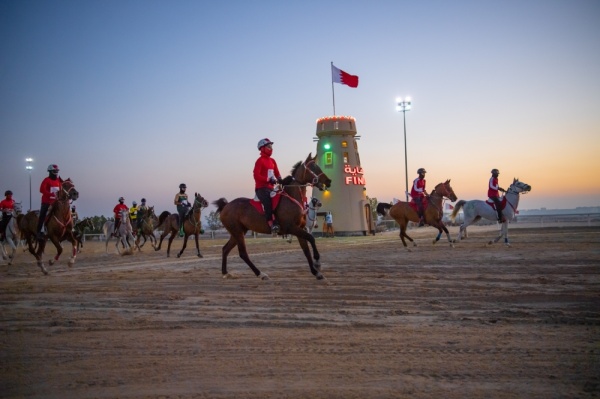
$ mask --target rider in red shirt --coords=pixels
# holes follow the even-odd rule
[[[503,215],[501,207],[501,203],[499,191],[505,192],[505,190],[499,186],[498,178],[499,174],[499,170],[493,168],[491,172],[492,176],[489,181],[488,188],[488,196],[495,204],[498,216],[498,222],[502,223],[506,222],[506,218]]]
[[[278,233],[279,227],[277,220],[273,221],[272,218],[273,213],[271,197],[271,192],[273,191],[274,185],[282,181],[281,176],[276,161],[271,157],[272,153],[272,145],[275,144],[266,137],[258,142],[257,147],[260,152],[260,156],[257,160],[254,167],[253,174],[255,182],[255,191],[258,198],[261,202],[265,211],[265,216],[272,233]]]
[[[426,195],[428,195],[426,191],[426,182],[425,178],[426,170],[423,168],[419,168],[417,172],[418,176],[413,182],[410,195],[417,206],[420,219],[419,227],[424,225],[424,217],[423,200]]]
[[[120,202],[115,206],[113,210],[115,219],[115,223],[113,235],[118,237],[118,230],[120,226],[121,222],[121,211],[129,211],[129,209],[124,203],[124,197],[119,197],[118,201]]]
[[[5,237],[6,228],[9,222],[13,215],[15,202],[12,197],[13,193],[9,189],[5,193],[6,198],[0,201],[0,210],[2,213],[2,218],[0,221],[0,241],[4,241]]]
[[[42,229],[46,222],[46,217],[51,209],[52,204],[57,200],[57,194],[61,189],[63,180],[58,175],[59,169],[56,164],[50,164],[47,169],[50,175],[43,180],[40,186],[40,192],[42,195],[41,204],[37,229],[37,237],[39,241],[45,238],[42,233]]]

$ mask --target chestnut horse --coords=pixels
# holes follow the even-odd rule
[[[304,162],[298,162],[291,171],[292,175],[285,178],[283,182],[283,190],[278,206],[274,209],[274,213],[280,225],[279,235],[290,234],[296,236],[306,258],[311,272],[319,280],[324,278],[320,271],[320,255],[316,247],[314,237],[304,229],[306,222],[306,214],[303,203],[306,197],[306,186],[312,186],[322,190],[326,187],[330,187],[331,181],[316,163],[310,153]],[[238,198],[228,202],[224,197],[212,203],[218,207],[216,213],[220,215],[221,222],[231,235],[229,241],[222,247],[222,274],[225,279],[233,277],[227,270],[227,256],[233,248],[238,247],[239,255],[252,270],[256,276],[264,280],[269,280],[268,276],[257,268],[249,258],[244,237],[249,230],[259,233],[270,234],[271,230],[266,221],[264,214],[260,213],[251,203],[249,198]],[[314,264],[308,244],[312,246]]]
[[[68,263],[69,267],[74,264],[77,252],[77,244],[78,242],[73,233],[73,221],[71,212],[70,201],[76,201],[79,194],[70,178],[62,182],[61,188],[57,194],[57,198],[48,214],[46,218],[46,233],[43,239],[37,240],[37,250],[34,246],[38,220],[38,214],[33,211],[28,212],[22,219],[19,226],[28,244],[29,250],[35,257],[38,265],[44,274],[49,274],[43,262],[43,256],[48,238],[56,246],[57,253],[54,258],[49,260],[49,264],[52,265],[58,260],[63,251],[61,242],[65,240],[69,241],[72,245],[72,255]]]
[[[446,235],[451,246],[453,246],[453,242],[446,227],[442,221],[443,215],[443,199],[446,198],[453,202],[458,199],[450,185],[450,179],[445,182],[438,184],[431,193],[428,199],[428,203],[424,212],[425,223],[438,229],[438,234],[433,241],[433,245],[439,240],[443,231]],[[411,221],[418,223],[420,219],[418,213],[406,202],[400,201],[394,205],[383,203],[377,204],[377,212],[381,215],[385,216],[389,209],[389,214],[400,226],[400,237],[405,248],[409,251],[405,239],[406,238],[416,246],[418,246],[411,237],[406,234],[408,222]]]
[[[200,251],[199,244],[199,235],[204,232],[201,227],[201,210],[208,206],[208,202],[199,193],[195,193],[195,197],[191,212],[187,214],[183,222],[184,242],[181,250],[177,255],[177,259],[181,256],[186,247],[189,235],[194,235],[197,253],[198,257],[202,258],[203,256]],[[159,224],[156,228],[163,231],[158,246],[154,248],[156,251],[160,250],[163,239],[169,234],[167,253],[168,258],[170,255],[170,248],[172,242],[179,232],[179,214],[170,214],[166,211],[159,216]]]

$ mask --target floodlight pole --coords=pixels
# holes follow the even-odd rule
[[[29,210],[32,210],[32,193],[31,176],[31,172],[33,168],[32,163],[33,163],[33,159],[29,157],[24,160],[27,162],[26,169],[29,173]]]
[[[410,201],[409,200],[408,187],[408,178],[407,155],[407,150],[406,127],[406,111],[409,111],[411,108],[411,100],[408,96],[404,101],[400,98],[397,99],[397,111],[403,112],[404,133],[405,167],[405,188],[406,202]]]

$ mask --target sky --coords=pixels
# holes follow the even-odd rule
[[[222,197],[229,199],[254,196],[252,170],[258,154],[256,143],[265,136],[275,142],[273,155],[283,174],[315,150],[316,119],[333,114],[333,93],[336,114],[354,116],[359,136],[358,146],[368,196],[384,203],[404,196],[405,186],[403,113],[396,111],[396,97],[412,97],[412,109],[405,114],[409,183],[421,166],[427,169],[428,190],[448,178],[459,199],[486,199],[491,168],[500,169],[500,186],[507,188],[515,177],[533,186],[531,192],[521,197],[519,209],[600,207],[600,2],[596,0],[421,1],[247,0],[202,1],[124,0],[0,0],[0,191],[10,189],[28,210],[31,177],[33,209],[40,209],[39,187],[49,164],[58,164],[63,178],[71,177],[81,195],[76,204],[80,216],[111,215],[118,198],[124,196],[128,205],[144,197],[159,211],[176,212],[172,201],[180,183],[186,183],[190,194],[198,192],[210,202]],[[360,78],[357,89],[331,82],[331,64]],[[27,156],[34,159],[32,172],[25,170]]]

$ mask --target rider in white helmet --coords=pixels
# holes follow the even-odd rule
[[[42,229],[46,222],[46,216],[48,215],[52,205],[57,200],[57,194],[61,189],[63,180],[59,176],[59,167],[55,164],[50,164],[47,169],[49,175],[42,182],[40,186],[40,192],[42,195],[41,204],[37,229],[37,237],[39,240],[43,239]]]
[[[424,215],[423,200],[426,195],[428,195],[426,191],[426,182],[425,177],[426,171],[424,168],[420,168],[417,170],[418,176],[413,182],[410,195],[411,197],[417,205],[419,212],[420,221],[419,226],[424,226]]]
[[[271,156],[273,151],[272,146],[274,144],[269,138],[264,138],[258,142],[257,147],[260,152],[260,156],[257,160],[254,167],[253,174],[255,182],[255,191],[264,208],[266,220],[271,230],[271,233],[277,233],[279,230],[279,225],[276,219],[273,218],[273,213],[271,197],[270,193],[274,190],[274,185],[282,181],[281,176],[276,161]]]
[[[499,183],[498,178],[499,174],[499,170],[495,168],[491,170],[492,177],[489,179],[488,190],[488,197],[494,202],[498,216],[498,221],[503,224],[507,219],[503,216],[499,191],[506,192],[503,188],[499,187]]]

